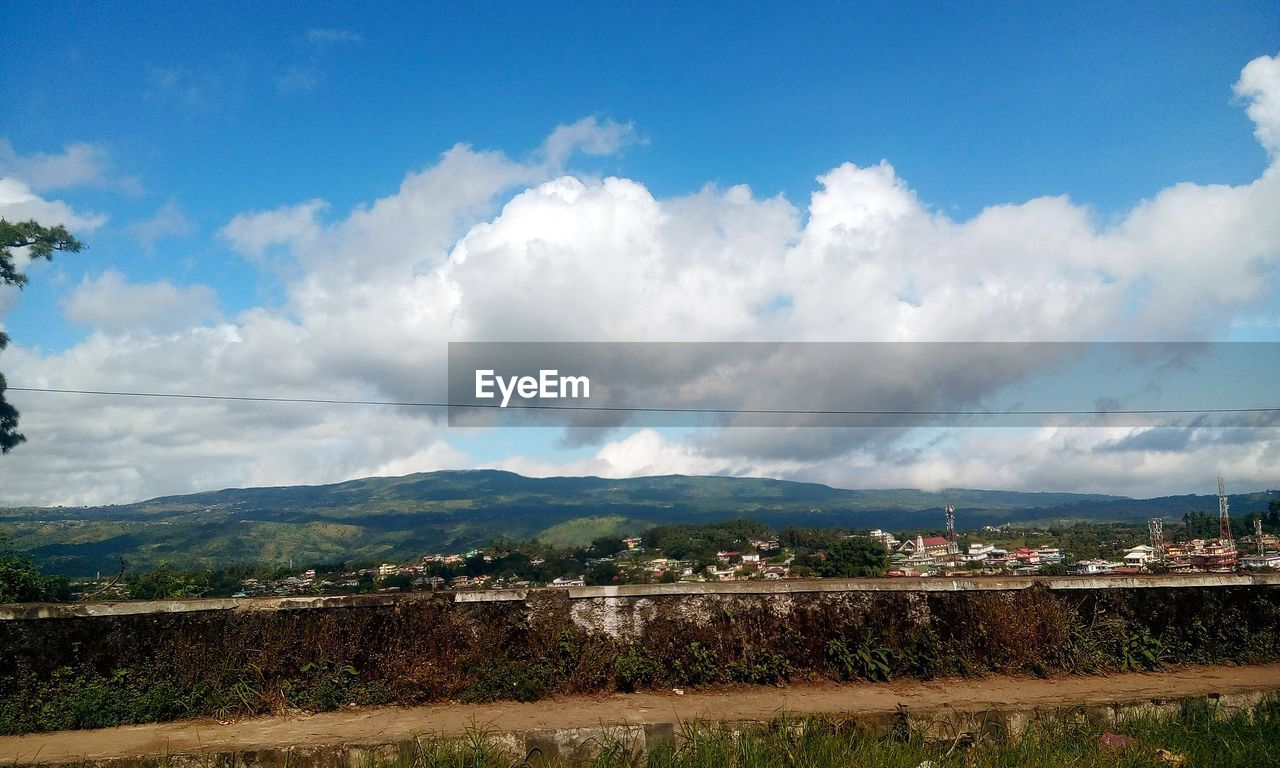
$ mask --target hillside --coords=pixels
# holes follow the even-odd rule
[[[1116,496],[957,489],[934,493],[910,489],[844,490],[818,484],[754,478],[666,476],[622,479],[587,477],[532,478],[495,470],[425,472],[401,477],[367,478],[329,485],[233,489],[158,498],[132,504],[95,507],[0,508],[0,528],[10,535],[16,547],[33,555],[49,570],[78,575],[113,571],[122,556],[138,568],[165,561],[189,567],[253,563],[302,564],[346,560],[406,559],[426,553],[462,550],[498,539],[544,538],[558,544],[583,543],[598,535],[637,532],[655,524],[701,522],[750,517],[775,526],[798,525],[901,529],[940,526],[942,505],[955,504],[960,527],[1056,519],[1139,520],[1155,516],[1177,519],[1190,510],[1216,511],[1216,499],[1210,496],[1182,496],[1137,500]],[[1239,514],[1265,509],[1272,492],[1232,496],[1232,509]]]

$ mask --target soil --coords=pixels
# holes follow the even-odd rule
[[[472,705],[449,703],[415,707],[385,707],[255,718],[225,724],[205,719],[91,730],[0,737],[0,764],[112,759],[184,753],[249,751],[290,746],[355,745],[389,743],[419,735],[457,736],[472,727],[496,731],[523,731],[617,724],[661,723],[702,719],[721,721],[763,720],[784,713],[858,714],[892,712],[901,704],[909,711],[945,708],[972,710],[1049,707],[1165,699],[1217,693],[1222,694],[1280,690],[1280,664],[1241,667],[1227,666],[1188,667],[1162,672],[1043,679],[999,676],[974,679],[850,684],[798,684],[783,688],[743,687],[687,691],[681,696],[672,691],[554,698],[537,702]]]

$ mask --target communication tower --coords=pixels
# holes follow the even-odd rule
[[[1232,534],[1229,517],[1229,506],[1224,483],[1222,476],[1218,475],[1218,484],[1219,518],[1220,525],[1219,543],[1225,545],[1232,545]]]

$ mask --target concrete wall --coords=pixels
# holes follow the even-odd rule
[[[1155,650],[1165,663],[1261,662],[1280,659],[1280,575],[1183,575],[1124,578],[897,579],[748,582],[376,595],[0,606],[0,732],[77,728],[211,714],[224,715],[369,704],[536,699],[550,694],[813,679],[902,678],[1013,672],[1043,674],[1116,670]],[[860,652],[885,651],[890,669],[877,671],[859,664]]]
[[[457,604],[525,602],[540,595],[572,601],[629,601],[660,598],[759,596],[782,596],[821,593],[862,593],[1015,592],[1039,586],[1054,592],[1068,593],[1081,591],[1224,587],[1280,587],[1280,573],[1274,574],[1196,574],[1089,577],[826,579],[659,584],[532,589],[486,590],[433,593],[391,593],[338,596],[316,596],[65,603],[0,604],[0,621],[81,618],[230,611],[287,611],[311,609],[392,607],[442,595]]]

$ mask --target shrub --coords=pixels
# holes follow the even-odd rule
[[[673,670],[676,681],[682,684],[693,685],[711,684],[717,682],[721,676],[721,671],[716,650],[697,641],[693,641],[689,644],[683,657],[676,659],[673,664]]]
[[[885,681],[889,679],[892,670],[893,654],[892,649],[874,644],[873,638],[869,637],[861,644],[854,646],[844,638],[838,638],[828,642],[827,655],[831,665],[842,680],[865,679],[872,681]]]
[[[631,647],[615,659],[615,679],[619,690],[630,692],[653,683],[658,671],[658,667],[654,660],[642,649]]]
[[[541,661],[496,660],[476,670],[474,684],[460,696],[464,702],[475,703],[506,699],[524,702],[532,701],[545,697],[554,685],[557,677],[551,666]]]
[[[752,684],[765,684],[776,685],[786,682],[792,675],[792,665],[785,657],[778,653],[751,648],[747,648],[741,659],[730,669],[729,676],[733,681]]]

